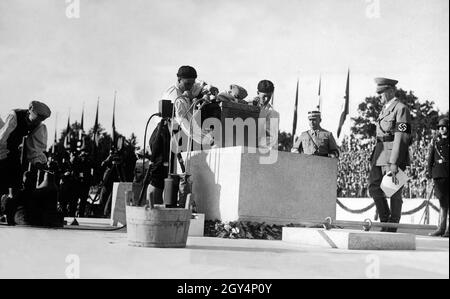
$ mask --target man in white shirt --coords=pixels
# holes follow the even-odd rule
[[[278,146],[278,137],[279,119],[280,115],[273,107],[270,103],[273,97],[274,93],[274,85],[271,81],[267,80],[262,80],[258,83],[257,90],[257,96],[247,104],[259,107],[261,110],[259,118],[265,120],[265,125],[259,125],[259,147],[273,150],[277,150]]]
[[[17,191],[20,188],[22,179],[22,168],[26,168],[29,162],[35,168],[41,168],[45,166],[47,159],[44,152],[47,146],[47,128],[42,122],[51,115],[51,111],[47,105],[38,101],[32,101],[29,106],[29,109],[15,109],[10,112],[4,122],[0,121],[0,194],[7,194],[10,187]],[[20,147],[25,136],[24,150],[26,154],[22,154]],[[25,161],[21,161],[22,157],[26,157]]]
[[[192,140],[198,144],[205,145],[211,145],[213,141],[212,133],[205,130],[201,130],[201,124],[200,113],[196,113],[195,108],[202,103],[210,101],[210,96],[218,94],[218,89],[202,81],[197,80],[197,72],[192,66],[181,66],[178,71],[177,76],[177,83],[169,88],[163,95],[162,100],[170,100],[174,105],[174,131],[177,131],[180,126],[182,133],[183,145],[187,145],[187,136],[191,136]],[[181,150],[187,149],[186,146],[182,146]]]

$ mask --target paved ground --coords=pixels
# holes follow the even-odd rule
[[[2,249],[0,256],[0,278],[66,278],[66,273],[73,273],[71,266],[76,259],[72,259],[74,254],[79,257],[80,278],[197,278],[201,279],[222,278],[266,278],[270,279],[285,278],[369,278],[373,277],[388,278],[449,278],[449,240],[417,236],[417,251],[350,251],[299,246],[277,241],[255,240],[238,240],[198,237],[189,237],[186,249],[174,249],[139,248],[127,246],[126,233],[120,231],[114,232],[84,231],[10,227],[0,226],[0,242]]]

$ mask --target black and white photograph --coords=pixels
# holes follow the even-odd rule
[[[449,0],[25,0],[0,0],[0,247],[0,279],[147,279],[163,284],[169,296],[281,296],[284,282],[294,287],[294,280],[319,279],[449,279]]]

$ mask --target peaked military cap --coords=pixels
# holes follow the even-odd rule
[[[32,101],[29,105],[29,109],[38,115],[46,119],[46,118],[50,117],[51,113],[51,111],[49,107],[45,104],[41,102],[37,101]]]
[[[449,125],[449,119],[447,118],[442,118],[444,119],[440,119],[438,125],[438,127],[447,127],[448,129]]]
[[[247,97],[248,93],[247,93],[246,89],[238,85],[234,84],[233,84],[231,85],[230,86],[230,94],[234,97],[242,100]]]
[[[377,85],[377,93],[381,94],[382,93],[389,88],[395,87],[398,82],[399,81],[391,79],[385,78],[375,78],[375,82]]]
[[[314,119],[322,118],[321,117],[321,112],[319,111],[309,111],[308,114],[308,118],[309,120]]]

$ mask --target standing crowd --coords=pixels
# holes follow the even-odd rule
[[[366,139],[357,138],[353,134],[349,136],[345,136],[339,149],[341,153],[338,166],[338,197],[349,198],[361,198],[368,197],[368,182],[367,178],[370,170],[370,157],[376,141],[376,138]],[[433,135],[426,135],[419,141],[417,140],[413,141],[410,147],[410,151],[415,156],[411,161],[411,165],[406,167],[406,173],[410,179],[405,186],[403,190],[403,194],[404,198],[427,198],[430,194],[432,186],[432,181],[427,178],[427,161],[430,149],[430,145],[433,139]]]

